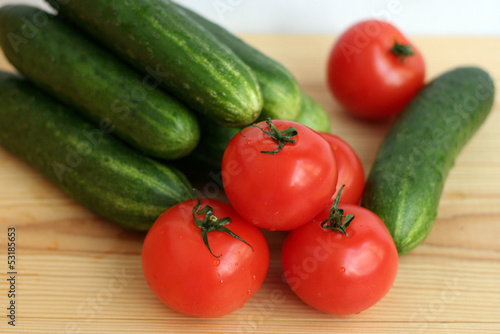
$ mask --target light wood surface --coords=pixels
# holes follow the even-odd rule
[[[73,201],[24,163],[0,147],[0,311],[0,333],[9,333],[500,333],[500,141],[498,134],[500,123],[500,100],[498,96],[491,114],[484,125],[460,155],[446,183],[434,229],[426,241],[411,253],[400,258],[400,267],[394,286],[385,298],[375,306],[357,315],[347,316],[332,316],[320,313],[303,304],[283,283],[279,257],[284,233],[266,233],[271,247],[271,267],[262,288],[244,307],[220,319],[194,319],[176,313],[161,304],[149,289],[142,276],[140,254],[144,233],[127,231],[97,217]],[[319,101],[331,114],[332,132],[347,140],[359,154],[367,173],[388,124],[361,122],[343,113],[328,92],[325,83],[325,61],[334,36],[288,36],[243,36],[251,43],[283,63],[296,75],[303,89]],[[413,37],[426,59],[428,79],[456,66],[478,65],[490,72],[496,82],[500,84],[500,39]],[[15,226],[17,231],[16,328],[7,325],[8,297],[6,235],[8,226]],[[4,58],[0,56],[0,69],[12,69]]]

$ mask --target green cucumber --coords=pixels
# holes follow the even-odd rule
[[[201,131],[201,137],[200,142],[191,155],[194,158],[199,162],[206,165],[211,168],[220,169],[223,155],[225,149],[232,137],[241,131],[242,127],[229,127],[218,124],[215,122],[205,118],[199,118],[199,120]]]
[[[184,175],[176,169],[159,163],[130,148],[108,133],[110,128],[103,125],[96,127],[51,97],[43,93],[30,83],[11,73],[0,72],[0,145],[32,166],[81,204],[97,214],[124,227],[139,230],[147,230],[164,210],[180,202],[196,197],[191,185]]]
[[[151,156],[164,159],[175,159],[185,156],[193,150],[199,139],[199,128],[194,114],[179,102],[160,89],[155,87],[156,83],[150,77],[142,75],[60,19],[35,7],[20,5],[11,5],[0,8],[0,44],[8,60],[31,81],[46,92],[59,99],[96,123],[103,122],[113,124],[113,133],[134,147]]]
[[[201,138],[199,144],[190,156],[194,158],[199,162],[206,164],[213,169],[220,169],[224,151],[231,138],[240,131],[242,127],[237,128],[224,126],[203,117],[198,117],[201,130]],[[318,102],[305,93],[301,92],[302,98],[301,110],[295,122],[301,123],[308,126],[314,130],[322,132],[329,132],[330,128],[330,120],[327,113]]]
[[[189,16],[213,34],[219,40],[225,44],[242,60],[252,69],[255,74],[260,85],[264,101],[261,116],[261,120],[270,116],[272,119],[295,120],[299,113],[301,108],[301,93],[299,85],[291,72],[282,65],[248,44],[222,27],[206,19],[202,16],[184,7],[177,5],[180,8]]]
[[[58,11],[59,15],[78,26],[145,74],[150,73],[159,83],[193,110],[200,112],[222,124],[230,126],[243,126],[251,123],[259,116],[263,103],[261,91],[254,73],[226,46],[219,41],[209,32],[193,20],[168,0],[150,0],[132,1],[110,0],[46,0]]]
[[[331,128],[331,124],[329,116],[327,112],[319,103],[306,93],[302,92],[302,101],[301,110],[298,116],[295,120],[297,122],[305,125],[319,132],[330,132]]]
[[[445,181],[457,157],[463,148],[485,120],[492,107],[494,96],[494,84],[487,72],[475,67],[462,67],[450,71],[441,75],[421,89],[398,117],[390,129],[378,150],[375,161],[368,177],[362,201],[362,205],[376,213],[386,224],[394,240],[400,254],[408,253],[422,242],[430,232],[437,214],[438,207]]]

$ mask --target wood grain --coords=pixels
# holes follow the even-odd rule
[[[0,311],[0,332],[9,333],[333,333],[500,333],[500,141],[497,134],[500,123],[500,106],[498,96],[491,114],[484,125],[460,155],[446,183],[434,229],[424,243],[408,255],[401,257],[397,279],[389,294],[375,306],[357,315],[339,317],[320,313],[303,304],[283,283],[280,262],[280,249],[285,233],[266,233],[271,249],[271,268],[262,289],[241,309],[220,319],[194,319],[177,314],[161,304],[150,291],[141,274],[140,252],[144,233],[127,231],[97,217],[73,201],[24,163],[0,148]],[[333,36],[309,36],[281,35],[277,36],[243,36],[246,40],[281,62],[295,73],[302,88],[320,102],[331,114],[332,131],[347,140],[358,153],[367,173],[373,161],[376,150],[389,124],[361,122],[343,113],[325,88],[325,59],[334,40]],[[456,66],[478,65],[490,72],[496,83],[500,82],[500,39],[488,38],[444,38],[413,37],[426,59],[428,79]],[[6,233],[8,226],[15,226],[17,231],[17,316],[15,329],[7,325],[6,310],[8,301]],[[0,69],[12,70],[4,58],[0,58]]]

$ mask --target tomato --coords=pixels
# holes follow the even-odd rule
[[[329,54],[327,70],[327,77],[330,90],[339,103],[348,111],[360,117],[370,119],[379,119],[398,114],[424,84],[425,68],[423,57],[417,48],[395,27],[389,23],[376,20],[368,20],[356,24],[345,31],[337,40]]]
[[[234,208],[243,218],[256,226],[270,230],[291,230],[314,218],[328,202],[335,191],[338,174],[334,155],[328,143],[320,134],[306,126],[295,122],[279,120],[272,121],[268,120],[246,128],[232,138],[224,152],[221,169],[223,184],[227,197]],[[284,143],[279,144],[269,133],[284,132],[286,138]],[[268,152],[274,150],[274,155]]]
[[[242,306],[261,287],[269,266],[269,249],[263,233],[256,227],[244,221],[227,203],[217,200],[203,199],[198,206],[196,200],[187,201],[172,207],[160,215],[147,234],[142,249],[142,265],[144,276],[150,288],[161,301],[174,310],[187,315],[210,318],[225,315]],[[197,226],[194,215],[198,218],[198,224],[204,219],[208,221],[205,225],[207,246],[204,242],[202,234],[203,229]],[[224,222],[219,226],[208,218],[215,217]],[[212,209],[213,214],[201,211],[202,207]],[[230,217],[229,223],[221,218]],[[229,229],[235,236],[229,234],[225,228]]]
[[[372,306],[384,297],[392,286],[396,276],[398,267],[398,254],[394,243],[384,223],[372,212],[360,206],[346,204],[340,206],[337,213],[343,214],[342,210],[348,214],[353,214],[355,219],[346,227],[338,227],[338,231],[322,226],[322,222],[329,217],[329,209],[323,212],[309,223],[289,233],[284,242],[282,250],[282,261],[285,278],[290,287],[300,299],[316,309],[331,314],[342,315],[358,313]],[[338,232],[344,228],[347,235]]]
[[[330,205],[331,206],[336,198],[341,187],[344,186],[340,199],[340,203],[351,204],[357,204],[359,203],[364,190],[365,177],[362,164],[358,156],[352,147],[347,142],[335,135],[328,133],[320,133],[327,141],[333,150],[336,158],[338,173],[338,180],[335,194],[332,197]]]

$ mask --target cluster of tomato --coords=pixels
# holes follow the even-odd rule
[[[269,268],[269,247],[261,229],[288,231],[281,253],[284,278],[291,290],[306,303],[323,312],[334,314],[349,314],[358,313],[375,304],[387,294],[395,279],[398,266],[398,254],[390,234],[382,221],[372,212],[358,205],[364,189],[364,172],[360,160],[350,145],[335,135],[317,132],[297,122],[270,119],[245,128],[231,139],[225,151],[221,169],[224,188],[229,203],[213,199],[194,200],[181,203],[163,213],[148,232],[143,247],[142,259],[144,276],[153,292],[167,305],[180,313],[200,317],[217,317],[227,314],[244,305],[261,287]],[[409,88],[397,90],[391,107],[387,102],[388,97],[384,95],[384,83],[378,82],[373,86],[363,86],[361,75],[372,75],[385,66],[403,67],[399,56],[388,49],[390,44],[407,45],[408,41],[393,27],[380,21],[376,27],[369,21],[353,27],[339,38],[331,53],[329,65],[330,88],[340,103],[359,116],[375,118],[397,113],[418,89]],[[366,52],[373,58],[384,50],[385,63],[379,59],[367,67]],[[386,85],[396,85],[397,77],[393,75]],[[366,99],[359,98],[360,90],[365,90]],[[416,82],[415,76],[406,72],[406,77]],[[343,83],[332,79],[332,75],[343,78]],[[408,58],[409,50],[403,48],[402,53]],[[361,40],[362,36],[368,36],[369,43]],[[373,94],[381,100],[369,98]],[[356,56],[359,52],[365,59]]]
[[[397,251],[390,235],[382,221],[374,214],[359,206],[345,202],[358,203],[364,187],[363,168],[357,155],[345,141],[331,134],[316,132],[301,124],[289,121],[269,120],[244,129],[231,140],[225,152],[222,163],[223,184],[229,203],[212,199],[194,200],[182,203],[164,212],[149,231],[143,246],[143,272],[150,287],[165,304],[182,313],[202,317],[212,317],[224,315],[242,306],[261,286],[269,267],[269,252],[266,240],[260,229],[290,231],[284,242],[282,253],[284,276],[290,287],[303,301],[320,310],[336,314],[357,313],[374,304],[387,293],[395,278],[398,264]],[[345,185],[340,192],[340,184]]]

